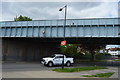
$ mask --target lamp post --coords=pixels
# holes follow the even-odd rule
[[[64,24],[63,28],[64,30],[63,35],[64,33],[63,37],[64,35],[64,42],[65,40],[65,32],[66,20],[66,15],[67,9],[67,5],[65,5],[65,6],[59,9],[59,11],[62,11],[65,7],[65,13]],[[62,65],[62,69],[64,69],[64,53],[63,51],[63,56]]]

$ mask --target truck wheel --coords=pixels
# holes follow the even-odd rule
[[[50,61],[48,64],[49,67],[52,67],[53,65],[52,61],[51,63]]]
[[[67,67],[70,67],[71,65],[70,61],[69,63],[68,61],[66,64]]]

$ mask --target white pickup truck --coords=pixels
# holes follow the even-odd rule
[[[63,54],[55,54],[50,57],[47,57],[42,59],[41,63],[50,67],[52,67],[54,65],[62,65],[63,58]],[[72,66],[70,65],[74,63],[73,58],[69,57],[68,59],[64,54],[64,65],[69,66],[67,67]]]

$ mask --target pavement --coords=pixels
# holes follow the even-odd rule
[[[115,72],[116,73],[109,78],[118,78],[118,67],[114,67],[108,66],[109,69],[102,69],[98,70],[86,71],[76,72],[68,73],[58,72],[52,71],[52,69],[59,68],[61,68],[61,66],[49,67],[47,67],[39,63],[4,63],[2,66],[2,71],[3,69],[2,76],[4,78],[86,78],[81,76],[82,75],[91,75],[101,73],[111,72]],[[75,67],[86,67],[84,66],[78,65],[77,66],[73,66],[70,68]]]

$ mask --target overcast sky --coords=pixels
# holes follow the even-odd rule
[[[118,4],[117,0],[114,1],[116,2],[2,2],[2,19],[0,20],[5,21],[10,21],[14,20],[14,17],[21,15],[30,17],[34,20],[51,19],[59,19],[64,18],[64,11],[59,12],[59,8],[64,7],[62,6],[67,5],[67,18],[77,19],[84,18],[101,18],[108,17],[106,18],[118,17]]]

